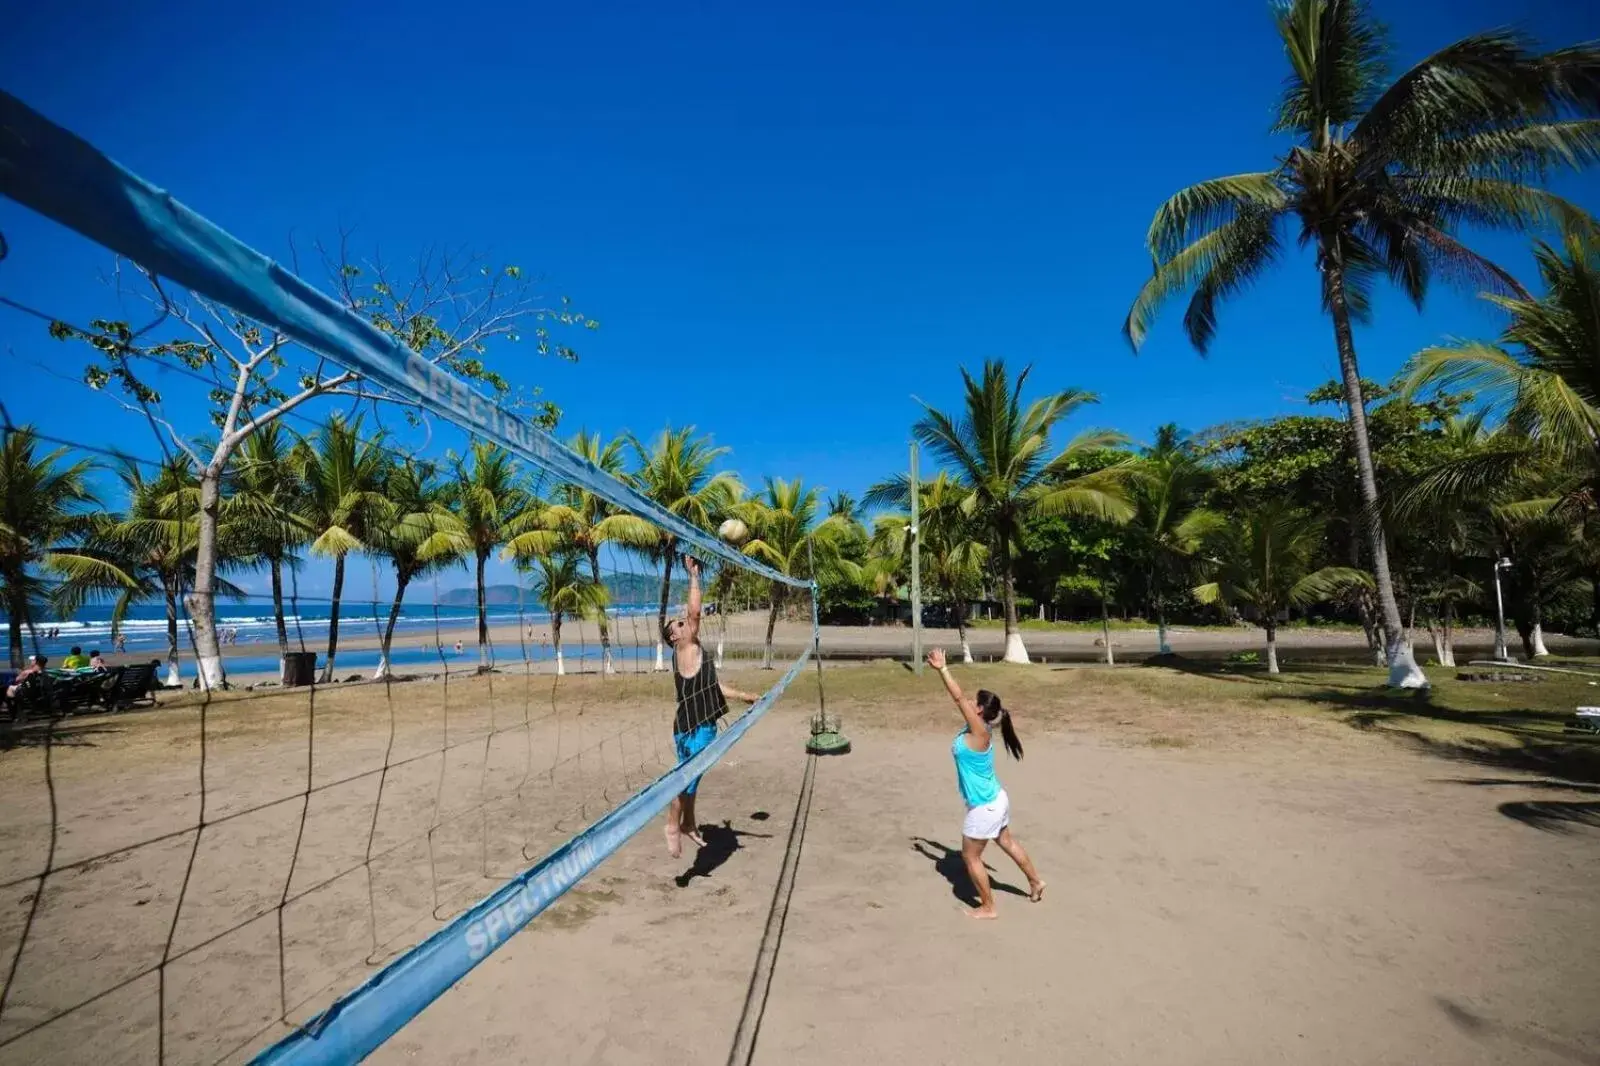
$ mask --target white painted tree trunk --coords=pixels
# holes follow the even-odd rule
[[[719,634],[716,644],[714,663],[719,670],[722,668],[724,659],[724,640],[723,635]]]
[[[167,688],[173,688],[181,686],[181,679],[178,660],[176,655],[169,657],[167,678],[165,683]]]
[[[564,676],[566,672],[564,666],[564,658],[562,650],[558,644],[555,650],[555,656],[556,672],[557,676]]]
[[[1158,621],[1158,653],[1162,655],[1170,655],[1172,652],[1168,637],[1168,628],[1166,623],[1163,619]]]
[[[1006,635],[1005,649],[1003,659],[1006,662],[1012,663],[1027,664],[1030,660],[1021,635],[1019,631],[1012,631]]]
[[[969,640],[962,636],[960,643],[963,663],[970,664],[974,662]]]
[[[382,680],[389,674],[389,660],[386,652],[380,652],[380,658],[372,680]]]
[[[1389,688],[1416,689],[1428,687],[1428,681],[1416,661],[1413,648],[1409,642],[1401,641],[1397,645],[1393,663],[1389,668]]]
[[[1545,644],[1542,631],[1542,623],[1536,622],[1532,625],[1531,640],[1534,657],[1546,657],[1551,654]]]
[[[1275,630],[1267,630],[1267,656],[1268,674],[1275,675],[1280,673],[1275,635]]]
[[[655,657],[654,670],[660,672],[665,670],[664,649],[664,645],[659,639],[655,645]]]

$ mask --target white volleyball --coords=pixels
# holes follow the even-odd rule
[[[749,538],[749,530],[744,522],[736,518],[729,518],[722,523],[719,528],[719,534],[725,541],[737,545],[742,544]]]

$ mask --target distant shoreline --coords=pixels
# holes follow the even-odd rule
[[[430,674],[474,671],[479,664],[476,621],[454,619],[420,641],[415,630],[397,634],[393,646],[395,674]],[[905,625],[822,627],[821,636],[823,659],[910,658],[912,631]],[[1086,663],[1100,660],[1104,653],[1099,630],[1029,628],[1022,633],[1031,657],[1041,662]],[[1369,653],[1360,630],[1305,627],[1279,630],[1277,642],[1282,656],[1311,653],[1320,658],[1362,659]],[[502,623],[489,625],[489,640],[495,662],[503,666],[532,660],[542,669],[554,659],[549,622],[535,622],[526,630]],[[1176,653],[1202,656],[1262,650],[1265,634],[1255,627],[1189,629],[1171,626],[1168,639]],[[654,666],[654,613],[611,619],[611,639],[619,669],[636,670],[642,661]],[[274,639],[223,646],[230,682],[243,685],[277,680],[278,645]],[[725,654],[745,661],[763,654],[767,620],[765,612],[750,611],[726,617]],[[335,662],[337,679],[373,676],[381,640],[368,632],[341,636]],[[594,669],[601,649],[596,623],[568,621],[563,624],[563,650],[570,669]],[[1118,658],[1134,662],[1159,651],[1156,628],[1112,629],[1112,650]],[[774,657],[789,661],[811,642],[809,623],[780,620],[774,630]],[[1001,626],[968,628],[969,644],[977,661],[999,660],[1005,647]],[[1492,629],[1466,629],[1455,633],[1456,646],[1468,655],[1485,655],[1493,645]],[[1600,654],[1600,640],[1546,634],[1551,650],[1569,654]],[[955,629],[923,629],[923,648],[943,646],[958,658],[959,642]],[[105,657],[113,664],[165,659],[165,653],[146,650]],[[316,653],[319,673],[327,660],[325,633],[304,642],[303,651]],[[714,616],[703,625],[701,642],[712,649],[724,630]],[[185,686],[196,676],[192,648],[180,652],[180,669]],[[1416,654],[1426,664],[1433,656],[1426,630],[1414,634]],[[303,650],[291,631],[290,651]]]

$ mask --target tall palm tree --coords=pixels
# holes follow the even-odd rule
[[[1193,557],[1205,520],[1201,515],[1203,499],[1215,480],[1174,424],[1159,426],[1155,444],[1144,452],[1130,480],[1130,494],[1135,511],[1127,527],[1133,544],[1137,547],[1147,570],[1148,589],[1158,626],[1159,654],[1171,654],[1167,627],[1166,600],[1184,571],[1193,565]]]
[[[1129,311],[1124,331],[1136,350],[1142,344],[1159,307],[1176,294],[1193,289],[1183,324],[1191,342],[1203,352],[1215,333],[1217,303],[1244,290],[1279,258],[1284,231],[1297,226],[1299,242],[1314,248],[1324,306],[1331,317],[1344,386],[1392,684],[1417,688],[1427,684],[1410,651],[1393,585],[1353,335],[1353,324],[1367,319],[1373,284],[1385,274],[1420,307],[1431,279],[1439,274],[1516,293],[1520,287],[1505,271],[1468,249],[1455,234],[1463,224],[1519,229],[1583,212],[1534,185],[1551,168],[1600,160],[1600,46],[1584,45],[1538,55],[1523,38],[1501,31],[1469,36],[1431,55],[1386,85],[1384,36],[1361,0],[1287,0],[1275,12],[1290,69],[1273,131],[1295,139],[1273,169],[1202,181],[1179,192],[1157,210],[1147,238],[1155,269]]]
[[[475,441],[470,448],[471,467],[457,462],[455,480],[447,488],[447,499],[460,524],[464,541],[462,554],[474,563],[478,632],[479,670],[486,671],[493,667],[487,622],[485,574],[486,563],[492,554],[514,536],[533,527],[537,517],[537,501],[526,486],[518,465],[507,451],[489,442]]]
[[[745,554],[790,577],[817,580],[825,573],[836,572],[853,577],[856,567],[841,555],[840,547],[853,528],[853,521],[835,513],[819,521],[819,489],[805,486],[800,478],[789,481],[767,477],[762,495],[741,505],[739,514],[753,533],[742,549]],[[775,626],[781,610],[794,587],[774,579],[769,584],[769,613],[762,669],[773,668]]]
[[[551,631],[557,676],[563,676],[565,671],[561,632],[564,619],[568,617],[583,619],[602,616],[609,600],[603,583],[582,574],[579,554],[570,551],[553,554],[538,554],[533,557],[534,580],[532,591],[551,613]]]
[[[300,504],[302,518],[315,536],[310,545],[312,552],[334,559],[326,662],[320,679],[324,684],[333,680],[338,643],[341,602],[347,558],[351,552],[363,551],[373,530],[393,515],[393,508],[382,491],[386,460],[380,440],[361,438],[361,418],[350,422],[335,413],[297,452],[305,493]]]
[[[389,504],[369,524],[365,544],[368,551],[388,559],[394,571],[395,590],[388,617],[380,636],[380,660],[374,678],[379,679],[390,675],[392,638],[408,587],[414,579],[457,564],[465,547],[465,529],[446,503],[447,491],[431,462],[409,459],[384,465],[382,492]]]
[[[283,567],[298,563],[296,549],[311,541],[311,531],[301,511],[304,486],[292,436],[278,421],[257,428],[230,458],[229,491],[222,504],[221,521],[234,529],[243,550],[258,561],[265,561],[269,570],[274,621],[280,652],[280,667],[289,650],[283,591]]]
[[[969,602],[980,592],[990,553],[969,508],[970,493],[943,470],[930,480],[919,483],[919,527],[916,546],[923,580],[954,616],[964,663],[973,661],[966,625]],[[910,515],[904,511],[882,514],[875,519],[872,545],[875,558],[888,565],[883,569],[891,575],[903,572],[912,547]],[[866,499],[873,506],[909,507],[909,481],[901,476],[870,487]]]
[[[1005,620],[1005,662],[1029,662],[1017,622],[1013,552],[1019,547],[1022,521],[1026,514],[1080,514],[1120,521],[1131,515],[1123,482],[1128,469],[1120,464],[1086,474],[1074,472],[1091,453],[1122,443],[1120,434],[1088,430],[1053,456],[1049,455],[1051,430],[1080,407],[1096,402],[1094,395],[1075,389],[1056,391],[1023,407],[1022,393],[1031,369],[1022,370],[1013,383],[1002,361],[986,361],[980,379],[961,369],[965,386],[964,409],[958,417],[929,408],[913,428],[914,436],[970,494],[969,507],[985,532],[999,573]]]
[[[121,589],[133,585],[130,575],[82,546],[94,530],[100,501],[87,481],[95,465],[86,458],[67,463],[67,449],[61,448],[39,455],[37,433],[30,425],[9,432],[0,446],[0,600],[6,611],[10,666],[19,669],[24,665],[23,625],[31,626],[52,597],[54,582],[65,581],[65,587]]]
[[[633,478],[643,493],[657,504],[695,526],[712,530],[743,490],[734,474],[714,471],[715,464],[729,449],[713,446],[709,437],[695,435],[695,426],[663,430],[648,446],[635,437],[628,438],[639,463]],[[666,530],[656,529],[654,543],[647,553],[662,565],[663,573],[659,599],[655,670],[665,670],[664,648],[659,633],[665,624],[671,589],[671,577],[678,548],[678,538]]]
[[[645,520],[617,510],[609,501],[589,490],[573,485],[562,485],[552,500],[534,512],[536,527],[512,537],[505,546],[503,555],[528,563],[543,555],[568,550],[579,553],[588,564],[591,582],[604,588],[599,556],[603,547],[610,543],[648,551],[657,541],[655,528]],[[582,430],[571,439],[569,447],[606,474],[620,478],[626,470],[625,440],[618,438],[605,442],[599,435]],[[602,671],[607,674],[615,672],[608,612],[603,606],[595,613],[602,647]]]
[[[1204,519],[1195,522],[1213,579],[1192,590],[1200,602],[1244,608],[1265,631],[1268,673],[1279,674],[1276,643],[1277,626],[1291,608],[1302,608],[1333,596],[1343,588],[1370,580],[1363,571],[1346,567],[1314,567],[1324,542],[1324,523],[1322,519],[1281,499],[1259,503],[1239,514],[1206,513]]]

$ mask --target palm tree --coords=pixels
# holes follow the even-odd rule
[[[283,592],[283,567],[299,562],[294,550],[310,541],[312,534],[301,512],[304,487],[291,436],[278,421],[257,428],[230,458],[229,491],[222,504],[221,520],[234,529],[241,548],[256,560],[265,561],[269,569],[274,620],[280,652],[280,667],[289,650]]]
[[[582,574],[579,565],[580,555],[571,551],[534,555],[535,579],[532,590],[536,597],[545,604],[551,615],[551,631],[557,676],[565,675],[561,635],[563,621],[567,616],[582,619],[603,615],[608,601],[606,589],[602,583]]]
[[[374,678],[379,679],[390,675],[392,638],[409,584],[417,578],[457,564],[465,547],[465,529],[446,503],[446,489],[439,480],[433,463],[409,459],[385,465],[382,491],[389,504],[369,525],[365,545],[368,550],[389,560],[395,574],[395,593],[381,637],[380,660]]]
[[[128,588],[133,582],[128,574],[81,546],[96,526],[95,510],[101,506],[87,479],[95,464],[85,459],[66,464],[67,449],[59,448],[39,456],[37,432],[29,425],[8,432],[0,449],[0,599],[6,610],[10,666],[19,670],[24,664],[23,623],[30,627],[53,594],[46,574],[80,588]]]
[[[1473,393],[1485,402],[1485,413],[1503,418],[1503,426],[1468,449],[1457,449],[1407,490],[1399,508],[1407,514],[1434,513],[1451,506],[1483,514],[1491,503],[1499,510],[1495,559],[1512,534],[1511,526],[1552,512],[1587,529],[1600,515],[1600,314],[1600,237],[1587,227],[1574,225],[1563,236],[1560,246],[1536,242],[1535,259],[1545,290],[1543,296],[1487,297],[1510,316],[1498,344],[1473,342],[1427,349],[1415,355],[1401,374],[1408,394],[1427,388]],[[1529,556],[1523,551],[1518,558],[1519,569]]]
[[[971,493],[944,471],[939,471],[932,480],[919,482],[919,531],[917,546],[924,582],[954,614],[964,663],[973,661],[966,625],[969,601],[979,593],[990,553],[970,511]],[[903,510],[880,515],[874,522],[873,551],[891,580],[905,569],[912,545],[910,515]],[[902,474],[869,488],[866,498],[869,505],[909,508],[909,481]]]
[[[593,584],[604,587],[600,564],[601,548],[610,543],[647,550],[657,542],[656,530],[648,521],[618,511],[609,501],[587,489],[564,484],[550,503],[537,510],[534,519],[537,527],[508,539],[503,555],[525,562],[562,549],[578,552],[587,562]],[[618,438],[608,442],[588,431],[581,431],[572,438],[569,447],[601,471],[619,479],[625,472],[625,440]],[[602,671],[607,674],[615,672],[608,615],[604,606],[595,613],[602,647]]]
[[[986,361],[978,381],[963,368],[966,407],[959,418],[930,408],[912,429],[917,440],[949,470],[958,483],[971,494],[968,506],[984,531],[999,572],[1005,620],[1005,661],[1023,663],[1029,659],[1017,624],[1013,552],[1019,547],[1022,519],[1027,513],[1088,515],[1119,521],[1131,515],[1123,483],[1127,468],[1121,464],[1087,473],[1075,472],[1090,454],[1121,443],[1121,435],[1102,431],[1084,432],[1053,457],[1048,455],[1052,429],[1078,408],[1097,401],[1093,395],[1073,388],[1050,394],[1022,408],[1022,395],[1031,367],[1010,381],[1003,361]]]
[[[301,517],[315,536],[310,546],[313,552],[334,559],[326,662],[320,680],[327,684],[334,676],[346,559],[350,553],[364,550],[372,531],[391,518],[394,509],[382,491],[386,462],[381,442],[360,437],[361,420],[347,421],[337,414],[331,415],[315,437],[298,450],[298,460],[305,490],[301,503]]]
[[[1465,38],[1429,56],[1385,87],[1384,35],[1360,0],[1286,0],[1275,11],[1290,69],[1273,132],[1294,136],[1295,143],[1271,170],[1212,179],[1182,189],[1157,211],[1147,238],[1155,269],[1129,311],[1124,330],[1135,350],[1142,344],[1159,307],[1180,291],[1193,290],[1183,322],[1190,341],[1203,352],[1215,333],[1217,303],[1244,290],[1280,257],[1283,231],[1297,223],[1300,243],[1314,247],[1324,306],[1332,318],[1385,637],[1391,684],[1416,688],[1427,684],[1410,651],[1392,581],[1352,328],[1368,316],[1373,283],[1385,274],[1419,307],[1436,273],[1519,294],[1521,288],[1506,272],[1467,248],[1454,234],[1464,224],[1521,229],[1556,218],[1582,217],[1580,209],[1532,185],[1551,167],[1592,163],[1600,156],[1600,80],[1594,77],[1600,46],[1585,45],[1537,55],[1519,36],[1498,31]]]
[[[1222,515],[1211,511],[1193,521],[1212,572],[1212,580],[1196,587],[1193,594],[1203,603],[1241,607],[1266,632],[1268,673],[1278,674],[1276,628],[1291,608],[1302,608],[1331,597],[1344,588],[1371,580],[1363,571],[1346,567],[1313,568],[1324,541],[1324,520],[1283,500],[1268,500],[1237,514]]]
[[[855,568],[840,552],[841,545],[853,528],[853,521],[835,513],[818,522],[819,489],[806,487],[799,478],[790,481],[767,477],[762,495],[741,505],[739,515],[752,531],[752,538],[742,547],[745,554],[790,577],[817,580],[825,571],[854,576]],[[769,613],[762,669],[773,668],[775,626],[781,609],[794,587],[773,579],[769,584]]]
[[[643,493],[652,501],[695,526],[712,530],[743,490],[732,473],[713,471],[713,465],[729,450],[711,445],[710,437],[697,437],[693,426],[663,430],[648,446],[636,438],[628,438],[640,465],[633,478]],[[663,565],[658,615],[655,670],[665,670],[664,647],[659,634],[665,623],[670,597],[672,572],[678,548],[677,536],[663,529],[654,529],[655,541],[648,554]]]
[[[471,445],[471,470],[458,462],[456,479],[447,488],[448,503],[459,521],[464,541],[462,554],[474,562],[478,631],[479,671],[488,671],[492,666],[487,620],[485,574],[486,563],[494,551],[513,537],[533,527],[537,518],[537,501],[524,484],[518,465],[507,451],[489,442],[476,441]]]
[[[1148,572],[1148,591],[1157,621],[1159,654],[1172,654],[1168,639],[1166,600],[1184,570],[1191,566],[1205,518],[1200,517],[1203,500],[1214,479],[1174,424],[1159,426],[1155,444],[1145,451],[1135,468],[1130,487],[1134,513],[1127,528]]]

